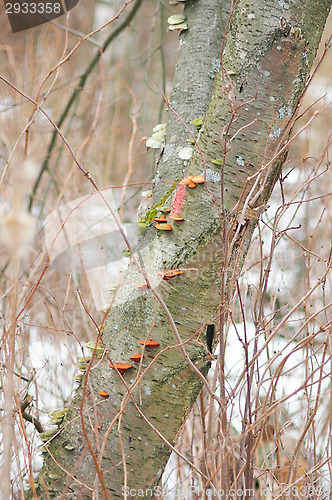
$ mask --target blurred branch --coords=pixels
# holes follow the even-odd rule
[[[38,432],[38,433],[42,434],[45,430],[42,425],[40,421],[35,417],[25,411],[21,413],[23,414],[22,415],[25,420],[33,424]]]
[[[20,405],[21,412],[23,413],[31,403],[33,400],[33,396],[31,396],[27,395],[24,399]]]
[[[29,395],[27,395],[20,404],[20,410],[22,414],[22,417],[27,421],[28,421],[34,425],[36,429],[39,433],[43,433],[44,429],[40,421],[35,417],[26,412],[26,410],[33,400],[33,396]]]
[[[57,22],[53,20],[49,22],[54,25],[63,31],[70,33],[81,38],[82,38],[86,35],[85,34],[79,31]],[[88,40],[87,41],[98,47],[100,47],[103,45],[96,40],[90,37],[86,39]]]
[[[60,128],[68,115],[70,110],[84,88],[88,78],[94,69],[103,54],[107,49],[115,38],[128,26],[135,16],[142,3],[142,0],[136,0],[129,14],[119,26],[107,37],[105,41],[98,50],[83,74],[81,76],[78,84],[75,88],[70,97],[67,104],[64,109],[57,124],[57,128]],[[49,161],[53,150],[55,146],[58,133],[56,129],[53,132],[46,156],[36,181],[33,187],[29,202],[29,210],[31,211],[35,195],[37,191],[43,175],[46,170],[48,170]]]
[[[160,60],[162,71],[162,92],[165,96],[166,92],[166,64],[164,46],[164,32],[163,27],[165,23],[165,7],[161,1],[160,4]],[[158,123],[162,123],[162,118],[164,107],[164,100],[162,97],[159,110]]]

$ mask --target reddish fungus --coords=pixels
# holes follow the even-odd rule
[[[130,356],[130,359],[133,361],[137,362],[141,360],[143,356],[141,355],[143,354],[132,354],[134,355]]]
[[[166,270],[162,273],[163,275],[163,279],[166,280],[167,280],[175,276],[180,275],[184,273],[184,271],[180,270]]]
[[[193,176],[192,181],[193,183],[200,184],[204,183],[204,177],[202,175],[198,175],[194,177]]]
[[[170,219],[176,221],[184,221],[184,218],[180,216],[170,215],[172,216],[169,216]]]
[[[193,180],[189,177],[184,177],[186,178],[183,178],[180,182],[181,185],[185,185],[185,186],[189,185],[192,181]]]
[[[103,397],[105,398],[110,396],[109,395],[107,392],[103,391],[98,391],[98,394]]]
[[[133,365],[126,363],[120,363],[114,362],[116,363],[109,364],[110,368],[118,370],[120,374],[122,374],[127,370],[133,367]]]
[[[161,223],[166,223],[167,221],[165,216],[163,214],[162,216],[154,218],[153,219],[154,222]]]
[[[160,343],[154,340],[150,339],[146,340],[141,340],[140,339],[139,344],[144,345],[147,347],[156,347],[160,346]]]
[[[144,290],[148,288],[148,284],[146,283],[141,284],[139,283],[135,283],[136,287],[140,289],[140,290]]]
[[[155,228],[159,230],[164,230],[168,231],[172,230],[172,226],[168,223],[157,223],[156,225],[155,223]]]

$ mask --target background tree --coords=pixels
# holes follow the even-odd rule
[[[178,455],[195,475],[192,484],[206,496],[209,489],[251,489],[268,474],[262,472],[262,443],[272,440],[277,448],[274,481],[307,488],[318,486],[315,474],[322,459],[318,452],[310,465],[301,453],[305,435],[313,431],[313,419],[305,423],[292,460],[288,460],[285,474],[282,467],[281,440],[283,402],[276,395],[276,387],[289,354],[275,367],[273,355],[260,373],[257,360],[295,312],[273,304],[271,318],[266,320],[267,283],[272,262],[265,264],[262,253],[259,285],[252,298],[255,335],[252,343],[245,325],[242,334],[235,328],[244,357],[243,370],[232,385],[226,378],[226,326],[234,321],[234,300],[236,291],[239,316],[246,317],[238,281],[251,237],[278,178],[285,203],[284,179],[280,172],[292,137],[292,127],[329,11],[330,2],[312,3],[289,2],[222,5],[217,1],[187,2],[185,11],[187,28],[180,32],[180,47],[170,102],[166,97],[168,124],[164,151],[159,154],[153,188],[153,202],[140,221],[143,228],[124,281],[128,284],[117,289],[110,309],[101,321],[86,298],[76,277],[79,299],[91,340],[101,344],[102,358],[97,360],[97,349],[58,431],[44,447],[44,464],[36,482],[30,469],[31,495],[56,496],[66,494],[73,498],[92,498],[93,491],[100,491],[106,499],[126,496],[126,487],[143,490],[146,497],[152,496],[145,488],[157,486],[175,440],[200,393],[201,420],[214,444],[206,443],[198,463],[177,451]],[[79,186],[71,195],[87,192],[98,185],[85,170],[86,149],[91,143],[90,157],[97,163],[99,157],[98,144],[103,135],[100,129],[95,141],[92,135],[101,120],[104,85],[99,96],[94,88],[87,89],[87,78],[82,76],[73,96],[65,105],[59,122],[70,145],[70,134],[76,129],[82,138],[70,175]],[[53,172],[58,166],[62,146],[57,152],[52,138],[29,205],[34,206],[41,181],[47,190],[45,174],[63,196]],[[145,360],[122,376],[107,365],[120,361],[128,361],[139,346],[138,341],[151,337],[160,343],[157,350],[144,346]],[[124,188],[135,174],[132,168],[132,149],[136,139],[138,106],[134,89],[129,87],[132,103],[132,127]],[[215,343],[220,345],[214,382],[206,378],[213,357],[207,347],[205,326],[214,322],[217,332]],[[84,132],[88,115],[79,114],[78,98],[82,87],[97,101],[96,114],[89,129]],[[181,269],[185,272],[156,286],[147,275],[148,264],[163,264],[164,269]],[[183,222],[172,222],[172,232],[156,231],[152,219],[168,209],[184,218]],[[294,336],[298,341],[294,350],[305,346],[330,324],[325,316],[319,329],[302,337],[303,323]],[[35,297],[41,280],[31,273],[23,302],[29,308]],[[16,316],[21,310],[16,298],[11,307],[15,312],[8,324],[9,355],[14,349]],[[183,177],[203,175],[204,183],[191,188],[179,183]],[[60,329],[77,336],[62,305]],[[320,373],[318,387],[325,376],[317,368],[308,366],[305,388],[314,386],[309,373]],[[234,429],[232,409],[236,403],[241,413],[241,429]],[[318,279],[316,288],[325,282],[331,265],[329,258],[324,259],[326,267]],[[268,219],[266,225],[272,227],[271,250],[281,235]],[[140,2],[136,2],[124,20],[123,29],[130,22]],[[14,261],[9,277],[15,285],[20,279]],[[41,91],[33,101],[52,99],[53,85],[44,96]],[[95,56],[94,65],[99,64],[102,76],[107,59]],[[33,127],[28,126],[25,151],[29,150]],[[321,342],[324,351],[322,367],[326,367],[328,343]],[[309,287],[298,307],[314,292]],[[104,400],[97,392],[105,389],[110,397]],[[149,285],[142,291],[138,290],[136,283]],[[38,210],[43,212],[43,201],[38,198]],[[261,381],[269,374],[268,389]],[[302,250],[317,255],[303,243]],[[320,314],[329,306],[322,300]],[[329,142],[319,163],[322,167]],[[313,318],[310,314],[303,322],[309,324]],[[209,414],[204,410],[209,397]],[[194,144],[188,152],[188,138]],[[24,417],[22,405],[17,417]],[[79,47],[70,58],[78,57]],[[161,7],[161,20],[167,17]],[[316,177],[325,173],[316,169]],[[258,341],[265,336],[262,348]],[[313,113],[305,127],[315,118]],[[16,82],[16,91],[23,87]],[[82,187],[82,172],[86,180]]]

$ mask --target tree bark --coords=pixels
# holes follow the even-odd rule
[[[230,23],[220,69],[220,54],[230,6],[219,0],[187,1],[185,10],[189,29],[180,33],[180,47],[170,103],[166,143],[155,178],[153,208],[147,213],[135,253],[145,270],[163,265],[165,269],[187,269],[183,274],[161,283],[158,289],[150,282],[151,287],[141,292],[134,283],[144,283],[144,277],[133,263],[128,270],[124,285],[117,294],[102,336],[108,354],[101,359],[94,360],[66,415],[59,434],[48,444],[43,466],[38,478],[38,490],[42,498],[93,498],[94,489],[110,499],[125,497],[123,485],[143,491],[142,498],[153,497],[147,489],[157,485],[171,451],[166,441],[174,443],[202,387],[202,377],[208,373],[211,357],[206,346],[205,332],[207,323],[218,320],[221,276],[224,281],[226,298],[231,298],[254,227],[279,175],[285,156],[283,147],[288,139],[301,96],[308,78],[331,4],[331,0],[238,1]],[[141,367],[137,364],[121,376],[109,367],[109,362],[130,362],[129,356],[141,350],[138,342],[149,335],[160,343],[160,348],[145,348],[146,355]],[[166,207],[180,212],[185,222],[173,222],[173,231],[157,231],[150,219]],[[188,164],[178,157],[179,151],[188,145],[189,131],[194,135],[196,128],[190,121],[202,117],[204,121],[197,140],[199,146]],[[194,189],[180,187],[179,181],[185,176],[199,174],[205,176],[205,182]],[[106,390],[111,397],[101,400],[98,390]],[[185,358],[186,353],[195,367],[190,366]],[[183,344],[182,350],[178,347],[179,335]],[[136,377],[143,373],[138,385]]]

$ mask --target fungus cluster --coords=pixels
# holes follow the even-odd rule
[[[188,176],[180,181],[180,188],[185,189],[185,187],[194,188],[199,184],[204,184],[204,178],[201,174],[194,176]],[[169,231],[173,230],[171,224],[168,222],[165,214],[161,214],[160,216],[153,218],[153,223],[154,221],[156,230]],[[109,367],[117,371],[121,374],[134,367],[131,363],[110,362]],[[164,280],[168,280],[176,276],[183,274],[184,270],[173,269],[169,269],[160,272]],[[160,346],[160,342],[150,339],[143,340],[139,340],[139,344],[145,348],[155,348]],[[169,215],[169,219],[176,222],[184,221],[183,217],[173,211],[172,215]],[[143,354],[139,353],[130,355],[130,360],[134,362],[140,362],[143,358]],[[99,347],[92,343],[88,343],[87,348],[97,351]],[[137,287],[142,290],[148,288],[147,283],[142,284],[136,283]],[[110,395],[104,391],[99,391],[98,393],[101,397],[106,398]],[[161,131],[160,126],[164,125],[163,123],[153,129],[154,133],[157,134]],[[156,142],[163,138],[159,135],[156,139]],[[147,147],[156,147],[149,145],[147,140]],[[167,127],[162,127],[163,131]],[[169,213],[170,209],[166,211]]]
[[[99,358],[101,358],[104,352],[104,349],[102,345],[101,344],[97,344],[96,346],[96,343],[92,341],[90,341],[85,344],[85,346],[86,348],[94,352],[96,357]]]
[[[153,129],[153,133],[151,137],[150,137],[146,140],[146,144],[147,148],[155,149],[159,149],[160,147],[164,145],[166,134],[167,123],[160,123],[162,124],[157,124]]]
[[[182,179],[178,188],[173,198],[171,213],[168,217],[171,221],[180,222],[185,220],[180,214],[181,207],[185,199],[185,195],[186,187],[194,189],[199,184],[203,184],[205,181],[203,175],[199,174],[195,176],[188,176]],[[173,229],[171,224],[168,222],[165,213],[159,216],[152,219],[155,223],[155,229],[163,231],[170,231]],[[166,211],[169,212],[169,209]]]
[[[181,183],[179,184],[184,185],[190,188],[195,188],[197,184],[201,184],[204,183],[204,178],[202,175],[199,175],[195,176],[190,176],[186,177],[179,182]]]
[[[115,362],[110,362],[109,367],[117,371],[122,375],[125,372],[133,367],[133,365],[129,363]],[[144,340],[140,340],[138,343],[146,348],[155,348],[160,346],[160,343],[154,340],[150,339],[146,339]],[[139,353],[130,356],[130,360],[135,362],[139,362],[143,357],[143,355]],[[97,392],[101,397],[106,398],[110,395],[105,391],[102,390]]]
[[[153,218],[153,220],[156,224],[155,223],[155,228],[159,230],[167,231],[171,231],[172,229],[172,228],[171,224],[168,223],[165,215],[163,214],[159,217],[157,217]]]
[[[170,16],[167,21],[168,21],[170,31],[176,30],[180,31],[187,30],[188,26],[186,22],[186,16],[183,14],[177,14]]]
[[[165,215],[164,214],[159,217],[153,218],[153,220],[156,224],[155,223],[155,228],[161,230],[165,230],[167,231],[172,230],[172,226],[168,223]]]

